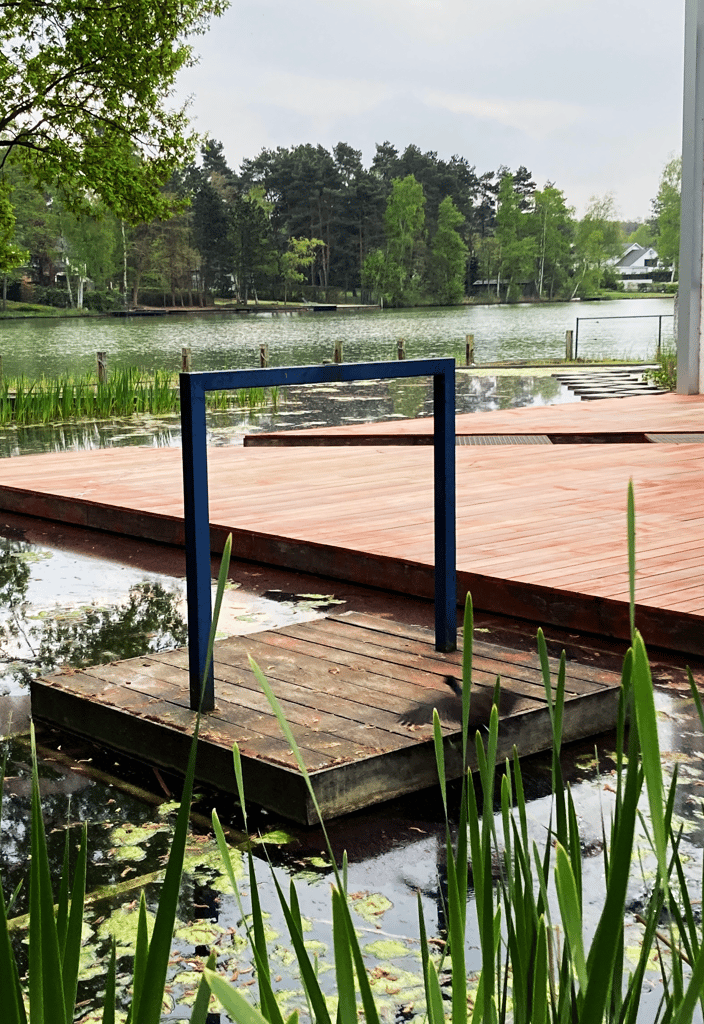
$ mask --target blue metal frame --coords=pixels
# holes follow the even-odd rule
[[[453,359],[442,358],[383,362],[189,373],[180,373],[189,654],[190,702],[192,710],[212,711],[214,704],[214,676],[212,664],[204,684],[203,679],[211,621],[211,557],[208,492],[205,395],[207,391],[344,381],[432,376],[434,383],[434,436],[435,594],[435,646],[438,651],[454,651],[457,645],[456,600],[455,461],[455,363]]]

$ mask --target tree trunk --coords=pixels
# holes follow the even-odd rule
[[[125,309],[127,306],[127,287],[128,289],[127,280],[127,248],[125,228],[125,223],[123,219],[121,222],[121,227],[123,250],[123,298]]]

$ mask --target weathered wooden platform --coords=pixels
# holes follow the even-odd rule
[[[271,683],[295,735],[324,816],[333,817],[436,784],[437,776],[432,737],[432,707],[437,707],[443,723],[447,777],[456,778],[462,773],[460,735],[461,703],[443,680],[448,673],[461,678],[461,653],[439,654],[434,650],[432,631],[354,612],[217,643],[215,652],[216,710],[203,719],[197,774],[204,781],[235,792],[231,747],[237,741],[241,751],[246,793],[256,803],[304,824],[316,821],[313,806],[291,751],[251,671],[247,656],[253,656]],[[32,714],[131,755],[165,767],[184,769],[195,716],[189,709],[187,654],[182,650],[59,674],[32,683]],[[510,755],[515,743],[521,756],[551,747],[551,732],[545,692],[537,656],[474,640],[471,734],[487,720],[497,674],[502,680],[499,759]],[[606,731],[615,725],[620,679],[616,674],[570,663],[567,674],[563,738],[567,741]],[[553,686],[558,666],[552,661]]]

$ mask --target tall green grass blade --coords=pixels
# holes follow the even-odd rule
[[[146,978],[149,943],[145,893],[141,892],[138,913],[137,931],[133,969],[132,994],[132,1002],[129,1009],[128,1021],[137,1020],[133,1013],[134,1008],[139,1006]]]
[[[426,994],[427,1014],[429,1024],[445,1024],[444,1008],[442,995],[436,970],[432,960],[428,959],[427,963],[424,966],[424,977]]]
[[[470,592],[466,594],[463,625],[462,681],[462,739],[463,765],[466,771],[467,761],[467,750],[469,727],[469,719],[471,699],[473,652],[473,636],[474,632],[473,617],[473,604]]]
[[[182,798],[178,813],[160,899],[148,952],[144,985],[139,999],[134,998],[132,1020],[134,1024],[159,1024],[165,984],[180,890],[181,878],[189,825],[190,807],[194,785],[200,718],[198,713],[195,721],[193,735],[189,754]],[[231,542],[231,534],[224,546],[215,598],[212,623],[209,638],[203,682],[204,687],[212,659],[215,637],[229,565]]]
[[[86,877],[87,869],[87,826],[84,822],[81,841],[71,889],[71,904],[65,939],[61,951],[63,971],[63,982],[65,997],[65,1013],[67,1021],[71,1021],[75,1009],[82,940],[82,932],[84,916]]]
[[[433,708],[433,737],[436,763],[438,774],[438,779],[445,818],[447,821],[448,815],[446,777],[444,749],[441,725],[437,709]]]
[[[294,949],[305,992],[312,1006],[316,1024],[331,1024],[329,1013],[325,998],[320,987],[316,971],[312,963],[304,942],[302,930],[300,926],[300,911],[294,915],[286,900],[275,873],[272,876]]]
[[[226,981],[213,971],[206,968],[203,973],[204,977],[213,993],[233,1020],[241,1024],[268,1024],[267,1020],[259,1010],[255,1007],[239,992]]]
[[[447,904],[449,923],[449,936],[450,956],[452,967],[452,1024],[465,1024],[467,1013],[466,980],[464,910],[460,900],[457,874],[460,869],[466,871],[466,863],[458,866],[455,862],[448,837],[447,844]]]
[[[588,982],[587,968],[583,943],[583,932],[581,904],[569,857],[563,846],[558,843],[556,850],[555,874],[556,886],[562,921],[569,946],[572,961],[582,993],[586,991]]]
[[[582,912],[582,855],[579,826],[571,790],[568,785],[567,794],[567,811],[568,823],[569,853],[570,862],[575,883],[580,912]]]
[[[262,975],[269,983],[270,974],[263,916],[259,897],[259,893],[251,850],[248,850],[248,861],[252,923],[252,930],[254,941],[254,946],[257,956],[259,978],[261,985]]]
[[[207,1024],[208,1011],[211,992],[210,987],[205,972],[204,972],[200,980],[195,1000],[189,1021],[189,1024]],[[216,954],[211,952],[205,967],[205,971],[214,971],[217,960]]]
[[[606,897],[587,960],[588,986],[585,994],[580,1024],[601,1024],[614,977],[621,977],[620,969],[616,970],[617,954],[623,943],[623,922],[639,796],[642,788],[642,774],[637,764],[637,730],[631,728],[629,742],[629,757],[626,769],[626,779],[618,824],[614,826],[612,840],[613,844],[606,886]]]
[[[312,783],[293,733],[285,717],[278,701],[270,685],[259,667],[251,656],[249,656],[249,664],[272,709],[284,736],[290,746],[297,765],[302,775],[322,829],[338,888],[343,889],[342,880],[336,864],[333,850],[327,834],[319,804]]]
[[[426,1006],[430,1005],[431,996],[429,991],[428,978],[428,964],[430,961],[430,955],[424,914],[420,890],[416,892],[417,902],[417,911],[419,934],[419,942],[426,1000]]]
[[[549,1004],[548,979],[548,957],[546,927],[545,917],[541,915],[538,924],[538,928],[531,1003],[527,1016],[532,1024],[547,1024]]]
[[[32,855],[30,867],[30,921],[29,944],[30,985],[30,1024],[67,1024],[66,1017],[60,952],[54,912],[54,904],[44,826],[42,817],[35,735],[32,727],[31,734],[32,762],[32,788],[31,807],[32,835],[31,839]],[[33,979],[32,971],[36,972]]]
[[[338,1001],[338,1011],[337,1024],[357,1024],[357,1008],[355,991],[353,962],[349,945],[345,914],[342,906],[343,898],[337,889],[332,889],[332,898],[333,932],[334,954]]]
[[[641,635],[636,631],[633,648],[634,652],[633,680],[636,715],[641,748],[641,753],[648,797],[654,845],[663,884],[667,894],[668,886],[667,855],[667,839],[663,801],[664,790],[653,686],[645,647]]]
[[[695,704],[702,729],[704,730],[704,708],[698,688],[696,684],[690,668],[688,666],[687,670],[689,686]]]
[[[244,829],[248,834],[248,827],[247,816],[241,758],[240,750],[236,742],[233,746],[233,760],[238,796],[242,812],[244,825]]]
[[[2,995],[2,1002],[3,1024],[27,1024],[26,1016],[17,966],[10,939],[4,895],[0,886],[0,991]]]
[[[56,924],[60,955],[63,959],[68,926],[69,894],[70,883],[69,878],[70,873],[69,860],[70,856],[69,837],[69,828],[65,832],[64,850],[56,912]]]

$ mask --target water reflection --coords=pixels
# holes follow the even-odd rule
[[[181,610],[182,589],[153,579],[144,579],[129,586],[123,600],[99,603],[96,590],[90,603],[48,603],[46,589],[41,587],[42,575],[54,578],[59,585],[55,593],[60,594],[62,569],[67,562],[60,554],[38,548],[21,540],[0,537],[0,684],[5,692],[16,690],[16,683],[26,683],[31,677],[50,671],[63,664],[79,667],[181,646],[186,643],[187,630]],[[41,600],[30,594],[33,567],[37,568],[35,586],[45,590]],[[53,572],[45,567],[54,557],[58,561]],[[64,591],[72,589],[64,584]]]
[[[277,408],[265,407],[248,410],[235,409],[207,412],[208,443],[214,446],[241,444],[245,434],[406,418],[433,415],[433,383],[423,378],[405,380],[363,381],[283,388]],[[16,455],[130,446],[179,447],[181,443],[180,417],[175,415],[154,417],[142,416],[119,420],[5,428],[0,431],[0,457],[11,457]],[[476,375],[462,371],[457,375],[456,410],[461,413],[579,401],[577,397],[553,377],[529,375]]]

